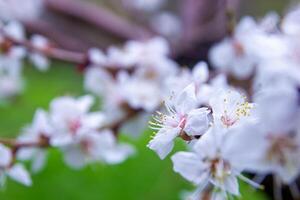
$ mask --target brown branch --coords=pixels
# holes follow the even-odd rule
[[[184,44],[180,50],[181,55],[190,56],[196,50],[199,56],[199,47],[203,47],[204,54],[207,54],[207,50],[211,45],[213,43],[223,38],[227,34],[228,30],[228,10],[230,10],[231,14],[237,10],[239,0],[181,0],[181,16],[183,24],[183,29],[184,31],[181,38],[181,44]]]
[[[24,25],[25,26],[27,31],[33,34],[37,33],[47,37],[48,38],[49,38],[57,44],[59,44],[59,47],[70,50],[77,50],[81,51],[83,49],[87,49],[91,46],[85,42],[79,39],[75,36],[71,34],[67,34],[64,32],[60,30],[52,23],[48,21],[40,19],[32,19],[28,20],[24,19],[20,19],[20,20]]]
[[[86,2],[77,0],[45,0],[45,4],[47,9],[63,14],[78,18],[91,24],[118,37],[125,39],[140,39],[147,38],[153,35],[150,31],[142,27],[132,23],[123,18],[104,8],[91,3]]]
[[[17,141],[16,139],[10,138],[0,138],[0,143],[8,146],[12,148],[15,153],[20,148],[37,147],[48,147],[49,145],[49,143],[48,138],[44,137],[41,137],[38,141],[26,142]]]
[[[66,50],[57,48],[50,46],[46,48],[38,48],[35,46],[29,41],[24,39],[25,40],[18,40],[14,38],[11,37],[4,32],[3,29],[0,29],[0,34],[5,38],[7,43],[9,43],[5,46],[17,45],[15,46],[22,46],[29,50],[30,51],[39,52],[47,56],[48,57],[60,60],[77,64],[81,64],[85,62],[86,58],[86,56],[84,53],[71,51]]]

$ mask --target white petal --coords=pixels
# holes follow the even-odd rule
[[[222,71],[226,71],[230,67],[231,63],[235,58],[234,55],[234,51],[232,47],[232,41],[229,39],[224,39],[224,40],[217,44],[212,47],[209,52],[209,59],[212,64],[212,66]]]
[[[237,178],[233,176],[229,176],[229,177],[225,179],[224,186],[225,190],[234,195],[238,195],[240,194],[239,191],[239,187],[238,180]]]
[[[177,112],[181,114],[185,114],[197,107],[197,103],[196,92],[194,84],[190,84],[177,96],[175,98],[175,107]]]
[[[207,81],[209,77],[209,72],[207,64],[205,62],[201,61],[202,62],[197,63],[193,69],[193,77],[194,81],[198,82],[203,83]]]
[[[161,129],[154,137],[149,143],[147,146],[158,154],[161,159],[163,159],[170,153],[173,148],[174,144],[174,141],[173,141],[178,135],[180,131],[180,129],[178,128],[173,128],[170,130]]]
[[[199,109],[195,109],[188,113],[188,118],[187,116],[186,124],[184,130],[188,135],[200,135],[204,134],[207,130],[209,126],[210,122],[208,115],[209,114],[209,110],[206,108],[201,108]]]
[[[91,64],[101,65],[99,64],[104,64],[106,60],[106,57],[104,53],[99,49],[95,48],[90,48],[92,49],[89,49],[88,53],[90,61],[93,63]]]
[[[125,144],[120,144],[113,148],[112,148],[104,152],[102,156],[105,162],[109,164],[117,164],[122,162],[128,158],[128,156],[132,155],[135,151],[133,147],[129,145]]]
[[[29,56],[29,57],[31,61],[37,69],[41,71],[45,71],[49,69],[50,62],[47,57],[39,53],[31,53]]]
[[[21,23],[17,21],[10,21],[4,28],[5,33],[9,35],[11,37],[15,39],[20,40],[24,39],[24,29]]]
[[[45,164],[46,160],[46,152],[42,150],[38,151],[35,155],[34,159],[33,159],[31,168],[33,172],[37,173],[38,172],[42,170]]]
[[[50,139],[50,144],[53,146],[65,146],[70,144],[74,142],[74,138],[68,133],[64,133],[66,134],[53,135]]]
[[[82,112],[87,112],[93,104],[94,103],[94,99],[93,96],[89,95],[84,95],[86,96],[83,96],[77,99],[78,107]]]
[[[12,159],[12,154],[10,150],[10,149],[5,146],[1,144],[0,145],[0,166],[3,167],[7,167],[10,163]]]
[[[207,132],[203,135],[201,137],[195,144],[193,147],[196,153],[197,151],[198,155],[205,157],[214,158],[217,154],[218,150],[219,151],[224,138],[222,130],[215,127],[210,127]]]
[[[101,127],[103,125],[105,118],[104,114],[100,112],[93,112],[91,113],[90,113],[86,116],[83,118],[82,123],[83,125],[88,127],[94,129]]]
[[[70,146],[66,148],[65,147],[64,156],[64,160],[66,164],[75,169],[79,169],[85,166],[86,162],[85,156],[79,147],[75,146]]]
[[[141,113],[143,114],[140,114],[136,117],[128,121],[124,124],[123,125],[121,129],[121,132],[126,134],[134,138],[135,139],[139,137],[143,132],[147,126],[147,125],[149,121],[149,114]]]
[[[31,186],[32,185],[32,181],[29,174],[26,169],[25,169],[23,165],[19,164],[15,164],[14,166],[10,168],[7,172],[8,176],[9,176],[16,181],[23,184],[27,186]]]
[[[196,155],[195,153],[185,152],[179,152],[175,154],[171,157],[171,158],[173,162],[173,168],[175,172],[180,173],[183,177],[192,182],[196,184],[201,184],[207,181],[209,175],[206,171],[205,172],[206,168],[201,161],[201,158]]]

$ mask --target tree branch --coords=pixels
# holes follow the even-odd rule
[[[78,18],[104,30],[114,35],[123,39],[140,39],[147,38],[153,35],[150,31],[142,27],[132,23],[104,8],[93,4],[82,1],[76,0],[45,0],[45,4],[47,9],[64,14]]]

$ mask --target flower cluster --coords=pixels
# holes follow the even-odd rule
[[[22,75],[23,61],[27,55],[28,58],[38,70],[44,71],[48,69],[49,63],[48,59],[40,52],[46,51],[49,45],[50,45],[47,39],[42,36],[38,35],[33,35],[29,42],[31,48],[27,48],[20,44],[25,38],[25,32],[22,24],[16,21],[10,21],[6,23],[0,22],[0,49],[1,53],[0,58],[0,100],[2,100],[14,96],[18,94],[22,91],[23,85],[23,79]]]
[[[157,132],[147,146],[156,152],[163,160],[172,150],[175,138],[180,138],[187,142],[189,152],[176,152],[172,157],[174,171],[179,173],[186,179],[197,185],[197,190],[188,198],[193,199],[229,199],[233,196],[240,196],[238,178],[256,188],[261,188],[260,184],[245,177],[242,173],[247,172],[257,174],[262,178],[272,173],[277,187],[275,191],[280,190],[281,185],[290,185],[294,197],[298,198],[295,188],[295,180],[299,177],[300,171],[299,91],[300,79],[299,59],[297,53],[299,46],[299,17],[300,9],[298,8],[288,13],[280,22],[278,16],[273,13],[269,14],[259,22],[250,17],[243,18],[237,26],[232,36],[213,46],[209,54],[211,63],[223,77],[211,78],[205,82],[198,78],[202,84],[197,84],[193,81],[183,89],[179,90],[165,102],[166,111],[158,112],[150,123],[150,127]],[[246,84],[238,85],[241,81]],[[252,99],[251,103],[246,99]],[[227,82],[225,77],[229,77]]]
[[[6,174],[12,178],[26,185],[31,185],[30,176],[23,166],[19,164],[15,164],[16,159],[21,161],[30,160],[32,163],[31,167],[33,172],[37,172],[42,169],[46,161],[47,148],[52,147],[60,149],[63,153],[66,164],[75,169],[81,168],[87,164],[94,162],[100,162],[108,164],[116,164],[124,161],[126,158],[134,153],[134,148],[128,144],[118,143],[114,134],[110,128],[105,126],[103,113],[99,112],[91,112],[90,109],[95,99],[90,96],[83,96],[77,99],[68,96],[55,99],[51,102],[49,113],[39,108],[36,112],[32,124],[26,127],[15,143],[11,144],[11,149],[3,145],[0,146],[1,162],[1,170],[3,169],[5,173],[1,173],[2,177]]]
[[[242,174],[249,172],[264,177],[271,174],[279,189],[282,184],[291,186],[293,195],[298,198],[293,186],[300,173],[300,93],[300,58],[300,25],[299,21],[300,6],[281,18],[272,12],[258,22],[250,17],[243,17],[235,28],[232,34],[213,46],[209,52],[209,63],[200,60],[192,69],[181,67],[170,57],[171,51],[168,41],[161,37],[156,37],[143,41],[128,41],[121,47],[112,46],[105,50],[91,48],[84,56],[80,54],[75,63],[84,65],[84,86],[85,90],[101,99],[101,110],[91,111],[94,103],[94,97],[90,95],[75,98],[66,96],[57,98],[51,102],[49,111],[38,109],[31,124],[23,130],[21,135],[15,140],[0,139],[0,183],[4,181],[6,176],[26,185],[31,185],[30,175],[20,162],[30,160],[32,171],[40,171],[46,162],[47,147],[58,148],[63,153],[66,164],[77,170],[92,162],[100,162],[110,164],[121,163],[134,153],[134,147],[118,141],[118,133],[130,133],[135,136],[142,132],[151,115],[150,126],[155,132],[147,146],[158,154],[161,159],[165,159],[172,151],[177,137],[187,143],[187,151],[177,152],[172,155],[173,169],[198,187],[190,199],[229,199],[233,196],[240,196],[239,181],[243,181],[256,188],[262,188],[261,183],[253,181]],[[29,41],[25,40],[24,30],[18,22],[13,21],[0,25],[0,45],[2,53],[0,57],[0,99],[15,95],[22,90],[22,62],[25,56],[40,70],[47,70],[49,63],[45,54],[49,53],[50,44],[44,37],[35,35]],[[137,1],[132,1],[136,9],[145,9],[143,5],[152,10],[160,6],[164,1]],[[168,15],[163,15],[161,20],[169,21],[178,30],[179,24]],[[67,52],[72,59],[79,54]],[[171,32],[167,30],[159,29],[167,35]],[[210,65],[215,71],[210,73]]]
[[[89,58],[90,62],[85,72],[85,89],[101,97],[103,103],[102,108],[106,118],[106,123],[113,123],[125,117],[131,113],[139,113],[138,119],[145,119],[147,114],[151,113],[157,109],[161,104],[166,93],[169,93],[169,84],[171,77],[175,77],[180,73],[179,66],[172,60],[168,56],[170,50],[167,41],[162,38],[155,38],[145,42],[128,41],[122,48],[116,47],[110,47],[105,53],[97,49],[91,49],[89,52]],[[147,120],[142,120],[139,122],[145,125],[141,128],[145,128]],[[130,132],[141,132],[134,127],[135,130],[127,130]]]

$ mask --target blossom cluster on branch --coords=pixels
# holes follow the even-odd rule
[[[182,90],[165,101],[166,111],[157,112],[150,123],[150,127],[157,132],[147,146],[153,150],[163,159],[172,151],[175,138],[180,138],[186,141],[189,151],[175,153],[171,158],[173,162],[174,170],[197,186],[197,190],[188,199],[229,199],[235,196],[240,196],[238,178],[256,188],[263,188],[257,183],[245,177],[242,173],[247,172],[258,174],[261,180],[268,175],[272,174],[276,186],[274,198],[281,199],[280,189],[282,185],[289,185],[295,199],[299,198],[299,192],[295,182],[299,176],[300,170],[300,158],[299,93],[300,79],[299,56],[298,51],[300,42],[298,37],[300,33],[299,18],[300,9],[298,8],[289,13],[279,22],[279,16],[273,13],[269,14],[259,22],[250,17],[242,18],[232,35],[226,38],[212,47],[209,56],[213,67],[225,77],[216,86],[214,78],[210,79],[208,83],[190,80],[190,84]],[[202,68],[202,73],[209,77],[207,72]],[[196,80],[204,80],[199,75]],[[226,76],[228,81],[224,81]]]
[[[45,71],[50,63],[49,58],[54,58],[79,64],[83,72],[86,95],[79,97],[64,96],[55,98],[50,104],[48,111],[37,109],[32,123],[22,130],[20,135],[15,139],[0,139],[0,175],[2,185],[7,176],[27,186],[32,184],[29,173],[21,163],[30,160],[32,171],[40,171],[45,163],[48,148],[57,148],[63,153],[66,164],[77,170],[92,162],[115,164],[122,162],[136,152],[131,145],[119,142],[119,133],[128,133],[136,137],[146,128],[149,120],[149,126],[155,132],[147,146],[158,154],[162,160],[172,153],[175,140],[180,139],[186,142],[187,151],[174,153],[171,157],[174,171],[196,185],[197,189],[187,198],[219,200],[240,196],[239,181],[243,181],[258,189],[262,188],[261,183],[250,179],[243,174],[248,172],[256,174],[262,179],[271,173],[278,188],[275,196],[280,198],[280,185],[289,185],[294,198],[300,198],[295,184],[300,172],[300,126],[299,115],[300,61],[299,57],[300,41],[300,25],[299,21],[300,7],[297,7],[281,19],[277,14],[271,13],[259,21],[249,17],[242,18],[230,35],[212,47],[209,53],[209,63],[200,60],[192,69],[182,67],[170,57],[171,52],[168,41],[160,36],[142,41],[128,41],[122,46],[112,46],[104,50],[92,48],[85,52],[75,52],[56,48],[44,36],[34,35],[27,41],[22,25],[15,21],[7,21],[0,26],[0,100],[19,94],[22,88],[22,62],[26,56],[40,70]],[[101,99],[101,109],[91,110],[96,97]]]

